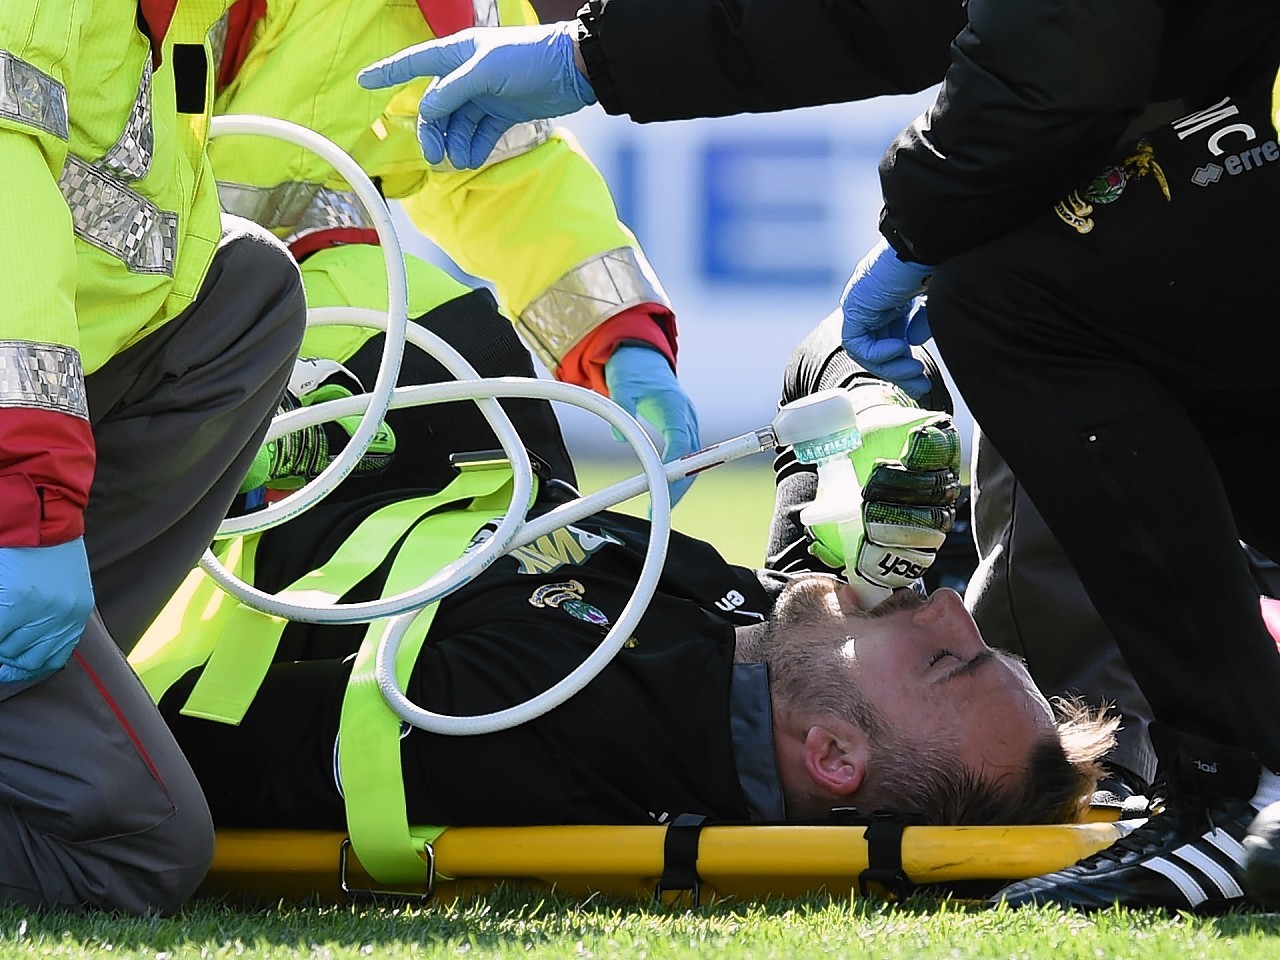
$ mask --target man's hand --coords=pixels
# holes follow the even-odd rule
[[[930,336],[923,294],[933,267],[900,260],[886,241],[881,240],[857,265],[842,295],[843,324],[842,341],[847,352],[867,370],[896,384],[913,397],[920,397],[929,390],[929,382],[922,363],[911,356],[910,346],[924,343]]]
[[[574,61],[573,21],[552,24],[521,27],[473,28],[443,39],[413,46],[362,70],[357,79],[364,88],[377,89],[428,76],[439,78],[419,102],[418,140],[429,163],[439,163],[446,157],[456,169],[481,167],[503,134],[516,123],[565,115],[597,102],[593,89]]]
[[[41,678],[54,673],[66,663],[81,635],[94,604],[88,564],[83,537],[53,546],[0,548],[0,683]]]
[[[961,439],[949,415],[919,408],[902,390],[887,382],[867,379],[849,387],[863,444],[850,454],[863,491],[863,538],[858,546],[854,571],[865,581],[888,590],[908,586],[920,578],[933,563],[955,519],[955,506],[960,490]],[[846,565],[838,531],[819,525],[810,531],[815,540],[809,551],[825,564],[839,571]]]
[[[659,351],[648,346],[625,344],[616,349],[605,365],[605,377],[611,398],[633,416],[650,422],[662,437],[664,442],[663,459],[667,463],[700,448],[698,420],[693,404],[679,383],[666,357]],[[684,494],[693,482],[692,477],[669,483],[673,506]]]

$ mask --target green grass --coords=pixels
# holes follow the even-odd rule
[[[758,456],[710,470],[699,476],[673,511],[673,527],[681,532],[710,541],[729,562],[749,566],[762,566],[773,505],[774,483],[770,457]],[[639,472],[633,463],[618,461],[578,461],[580,487],[584,493],[592,492]],[[639,497],[618,507],[621,512],[644,516],[648,506],[647,498]]]
[[[691,910],[599,900],[580,902],[525,895],[510,889],[473,901],[417,907],[275,907],[252,910],[199,901],[172,919],[124,919],[100,915],[33,914],[14,909],[0,910],[0,959],[23,957],[143,958],[169,960],[243,957],[286,958],[448,957],[693,958],[767,958],[848,957],[863,960],[939,960],[1015,958],[1065,960],[1192,960],[1207,958],[1272,960],[1280,954],[1280,917],[1240,914],[1208,919],[1113,910],[1087,917],[1051,909],[1009,911],[924,900],[897,906],[840,898],[755,904],[727,903]]]
[[[454,958],[633,958],[647,960],[842,957],[860,960],[1137,960],[1275,960],[1280,957],[1280,915],[1235,914],[1209,919],[1115,910],[1082,916],[1053,909],[1011,911],[920,899],[899,906],[840,897],[758,903],[728,901],[691,910],[597,898],[583,902],[510,889],[456,904],[436,903],[421,907],[280,905],[260,909],[198,899],[177,917],[137,919],[98,914],[37,913],[16,908],[0,908],[0,958],[145,958],[149,960],[216,960],[245,957],[287,960],[363,960],[371,957]],[[674,513],[676,528],[712,541],[733,562],[756,565],[763,555],[773,497],[772,475],[767,458],[760,457],[702,475]],[[624,463],[586,463],[580,471],[583,489],[590,491],[635,472]],[[622,509],[642,514],[647,504],[639,498]]]

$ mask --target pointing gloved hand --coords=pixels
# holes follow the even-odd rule
[[[309,426],[264,443],[255,456],[239,492],[246,493],[262,486],[274,489],[294,489],[317,477],[342,451],[359,426],[360,416],[353,416]],[[327,359],[299,358],[279,407],[279,413],[332,400],[345,398],[366,392],[360,380],[339,362]],[[351,475],[367,476],[381,472],[392,462],[396,447],[396,438],[390,427],[384,422],[354,469]]]
[[[856,267],[842,295],[843,324],[842,341],[847,352],[867,370],[896,384],[914,398],[927,393],[930,385],[922,363],[911,355],[910,346],[924,343],[930,337],[924,293],[933,268],[922,264],[900,260],[884,239],[873,247]]]
[[[605,364],[605,379],[611,398],[633,416],[650,422],[664,439],[663,460],[668,463],[700,448],[698,420],[693,404],[679,383],[666,357],[658,349],[636,344],[624,344],[616,349]],[[693,477],[669,483],[673,506],[692,485]]]
[[[961,441],[950,415],[920,408],[903,390],[887,382],[868,378],[855,381],[849,388],[863,444],[849,454],[863,490],[863,530],[854,566],[855,574],[871,584],[891,590],[911,585],[931,567],[953,524],[960,490]],[[846,564],[841,539],[834,525],[816,525],[809,531],[814,540],[808,551],[833,570],[843,570]]]
[[[446,156],[455,169],[477,168],[482,165],[504,133],[516,123],[565,115],[597,102],[590,84],[574,63],[573,35],[576,20],[546,25],[467,29],[447,38],[412,46],[361,71],[357,79],[363,88],[378,89],[426,76],[439,77],[419,102],[418,140],[429,163],[441,163]]]
[[[88,562],[82,537],[58,545],[35,547],[0,547],[0,682],[14,682],[45,677],[57,671],[66,663],[81,635],[94,604]]]

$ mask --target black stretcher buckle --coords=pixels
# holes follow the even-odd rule
[[[370,903],[382,898],[411,901],[420,904],[424,904],[431,900],[434,894],[436,875],[434,850],[430,841],[424,841],[423,848],[426,856],[425,867],[425,891],[403,891],[353,887],[348,883],[347,872],[348,856],[352,845],[349,838],[344,838],[340,847],[339,872],[340,889],[350,903]]]
[[[882,810],[863,815],[856,807],[832,809],[832,819],[837,823],[851,825],[863,825],[868,865],[858,876],[859,896],[871,897],[869,885],[876,884],[897,901],[905,899],[915,887],[906,874],[902,861],[902,839],[905,828],[913,824],[913,820],[891,811]]]
[[[707,817],[693,814],[679,814],[669,823],[664,836],[664,855],[663,872],[655,887],[654,896],[656,901],[661,902],[664,892],[690,892],[694,906],[700,905],[701,881],[696,868],[700,835],[703,827],[707,825]]]

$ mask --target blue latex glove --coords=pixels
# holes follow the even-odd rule
[[[0,547],[0,681],[28,680],[48,675],[63,667],[79,640],[94,603],[87,558],[82,537],[59,545],[42,547]]]
[[[456,169],[476,168],[483,164],[503,134],[516,123],[565,115],[597,102],[593,89],[574,63],[574,21],[546,25],[469,29],[442,40],[430,41],[404,50],[361,71],[357,79],[362,87],[375,90],[427,76],[439,77],[420,100],[418,130],[419,144],[428,163],[440,163],[446,156]]]
[[[900,260],[883,238],[857,265],[842,295],[843,326],[842,341],[847,352],[868,371],[897,385],[915,399],[931,389],[922,363],[911,355],[910,346],[923,343],[930,338],[925,301],[922,296],[934,267]]]
[[[700,449],[699,429],[695,407],[679,383],[667,359],[660,351],[648,346],[631,344],[619,346],[605,364],[605,379],[611,398],[633,416],[649,421],[664,439],[663,458],[665,463]],[[695,478],[691,477],[669,483],[673,506],[686,493]]]

